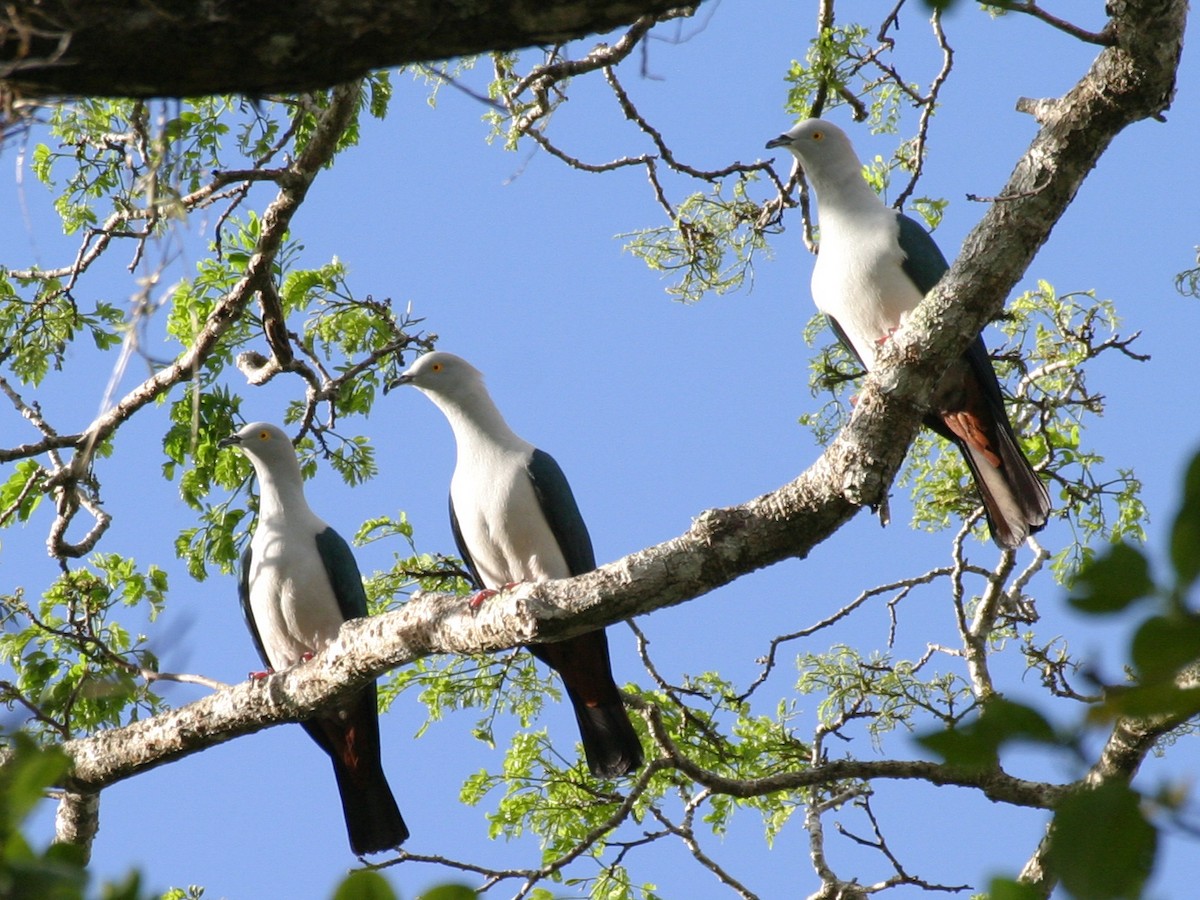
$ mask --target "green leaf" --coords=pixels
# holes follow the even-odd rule
[[[987,900],[1041,900],[1043,894],[1031,884],[1004,878],[993,878],[989,883],[987,895]]]
[[[1138,600],[1151,596],[1155,589],[1146,557],[1138,550],[1125,543],[1111,545],[1106,553],[1085,565],[1072,586],[1073,593],[1068,602],[1078,610],[1092,614],[1118,613]]]
[[[918,742],[944,759],[946,763],[972,770],[982,770],[998,766],[999,749],[1006,743],[1013,741],[1027,741],[1046,744],[1057,744],[1059,740],[1049,722],[1036,709],[996,696],[985,703],[979,715],[974,721],[961,726],[927,734],[917,738]]]
[[[420,900],[477,900],[477,895],[475,891],[468,887],[456,884],[447,884],[437,886],[421,895]]]
[[[70,761],[64,752],[57,748],[40,748],[25,734],[19,732],[13,736],[13,753],[0,771],[0,828],[5,832],[14,831],[24,819],[42,799],[44,790],[53,784],[67,771]]]
[[[1173,680],[1151,682],[1133,687],[1110,688],[1102,703],[1089,711],[1088,720],[1094,723],[1107,723],[1118,717],[1130,717],[1143,719],[1153,717],[1167,717],[1183,722],[1200,714],[1200,688],[1180,688]]]
[[[1173,678],[1181,668],[1200,658],[1200,618],[1190,615],[1152,616],[1138,628],[1132,640],[1131,657],[1144,683]]]
[[[368,869],[360,869],[351,872],[338,887],[332,900],[398,900],[397,896],[386,879],[376,871]]]
[[[40,143],[35,146],[32,156],[32,169],[37,179],[45,185],[54,186],[51,177],[51,170],[53,159],[50,148],[46,144]]]
[[[1184,481],[1184,496],[1182,505],[1173,525],[1170,541],[1170,556],[1177,575],[1178,588],[1181,593],[1193,584],[1200,574],[1200,453],[1190,462]]]
[[[143,896],[141,889],[141,874],[135,871],[125,876],[121,881],[105,884],[100,895],[101,900],[140,900]]]
[[[12,475],[0,487],[0,511],[10,511],[16,514],[18,521],[27,521],[42,499],[44,495],[36,486],[42,475],[43,470],[36,460],[28,459],[20,462],[15,466]]]
[[[1140,795],[1124,783],[1109,782],[1092,789],[1082,790],[1067,796],[1056,811],[1047,854],[1048,867],[1074,897],[1090,900],[1112,900],[1137,897],[1153,866],[1157,845],[1157,831],[1142,815]]]

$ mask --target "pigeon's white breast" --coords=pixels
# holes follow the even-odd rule
[[[904,258],[898,243],[899,228],[894,212],[883,210],[883,216],[860,216],[851,231],[835,219],[822,222],[820,246],[812,277],[812,294],[819,310],[837,321],[866,365],[872,367],[878,343],[900,326],[904,315],[916,307],[923,297],[902,268]]]
[[[463,448],[470,456],[466,459],[460,457],[451,482],[451,495],[462,536],[485,587],[498,588],[509,582],[540,581],[570,576],[567,565],[542,511],[526,470],[530,450],[498,447],[490,442],[481,447]]]
[[[292,535],[268,532],[260,527],[253,537],[250,582],[250,605],[255,624],[271,666],[278,670],[293,664],[305,655],[318,652],[336,637],[343,620],[327,574],[317,549],[314,535],[308,533]]]

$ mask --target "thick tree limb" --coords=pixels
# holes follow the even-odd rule
[[[196,3],[191,0],[117,0],[101,3],[90,0],[19,0],[0,9],[0,89],[5,81],[25,96],[82,95],[144,97],[235,93],[300,92],[325,88],[361,77],[371,70],[485,52],[556,43],[612,30],[648,14],[662,13],[681,4],[676,0],[462,0],[302,0],[260,3]]]
[[[100,795],[96,793],[82,793],[64,792],[59,801],[55,819],[55,842],[75,845],[83,849],[85,863],[90,860],[91,848],[99,828],[99,817]]]
[[[429,654],[503,649],[523,642],[567,637],[614,617],[597,604],[588,604],[588,582],[599,586],[625,583],[641,567],[638,558],[658,555],[666,570],[676,558],[694,554],[693,542],[705,540],[710,532],[700,523],[688,535],[617,562],[582,577],[539,585],[526,585],[493,598],[475,612],[464,598],[427,594],[395,612],[346,624],[335,642],[311,660],[262,680],[252,680],[217,692],[188,706],[64,745],[75,762],[68,788],[79,793],[90,792],[240,735],[307,718],[387,670]],[[670,764],[717,793],[748,797],[854,779],[924,780],[933,784],[973,787],[994,801],[1038,808],[1051,807],[1067,788],[1027,781],[996,771],[969,773],[940,764],[911,760],[838,761],[758,779],[730,779],[705,770],[673,751]],[[660,722],[655,738],[672,748]],[[766,530],[787,530],[778,523]],[[556,603],[547,602],[546,595],[556,595]]]
[[[1116,0],[1107,4],[1112,17],[1107,27],[1115,43],[1101,52],[1083,78],[1061,98],[1040,103],[1040,130],[984,217],[967,237],[952,268],[887,345],[904,364],[903,368],[887,368],[872,379],[883,390],[915,377],[930,384],[990,319],[994,318],[1086,178],[1116,135],[1129,125],[1147,118],[1161,119],[1173,96],[1188,7],[1183,0]],[[914,398],[921,402],[926,395],[923,390]]]

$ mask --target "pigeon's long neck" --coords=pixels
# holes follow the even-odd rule
[[[523,447],[526,443],[509,426],[496,406],[482,383],[474,383],[452,396],[435,396],[435,401],[442,410],[451,426],[460,452],[472,453],[484,450],[489,446],[505,448]]]
[[[255,461],[255,467],[259,488],[259,520],[267,524],[274,524],[288,519],[295,521],[304,516],[313,516],[303,492],[303,481],[298,462],[294,458],[280,461],[278,466],[269,468]]]
[[[865,215],[887,212],[887,208],[879,197],[862,176],[862,167],[857,158],[851,158],[838,165],[820,173],[811,173],[810,178],[817,195],[821,222],[823,227],[836,223],[858,221]]]

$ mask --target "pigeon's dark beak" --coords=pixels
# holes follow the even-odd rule
[[[384,385],[383,392],[385,395],[395,388],[412,383],[412,376],[407,373],[403,373],[394,379],[388,382]]]
[[[242,438],[236,434],[232,434],[218,441],[218,447],[223,448],[236,445],[242,443]]]
[[[786,145],[790,142],[787,134],[782,134],[777,137],[769,141],[765,145],[766,149],[772,149]]]

